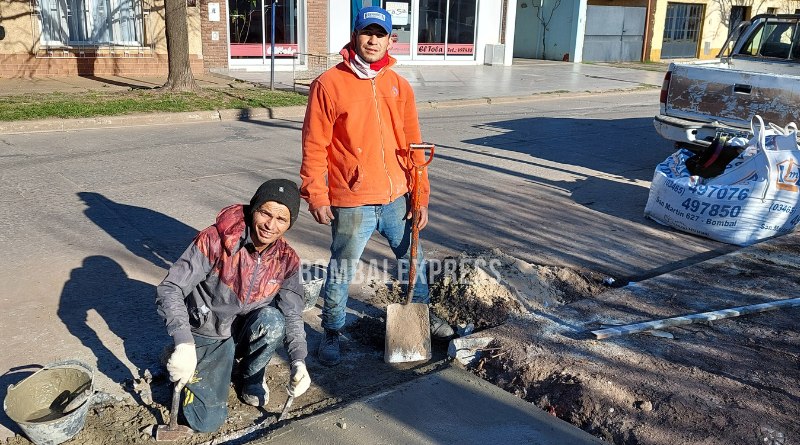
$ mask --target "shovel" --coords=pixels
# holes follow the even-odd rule
[[[428,305],[423,303],[411,303],[416,279],[416,266],[417,248],[419,233],[419,215],[420,211],[419,194],[419,185],[425,168],[433,160],[434,144],[420,143],[422,144],[411,144],[408,153],[409,164],[413,167],[412,190],[412,224],[411,243],[409,257],[409,273],[407,294],[404,303],[392,303],[387,306],[387,312],[384,362],[389,363],[399,363],[425,361],[432,357],[431,344],[431,338]],[[416,163],[412,155],[414,151],[430,152],[423,164]]]
[[[189,437],[195,432],[187,426],[177,424],[178,411],[180,402],[180,393],[184,385],[180,383],[176,382],[174,388],[170,413],[169,425],[157,425],[155,433],[155,440],[159,442],[164,441],[175,441]]]

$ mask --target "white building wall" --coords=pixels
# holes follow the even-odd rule
[[[487,44],[500,44],[502,12],[502,0],[480,0],[478,3],[477,20],[478,28],[475,43],[475,61],[478,65],[483,63]]]
[[[582,53],[584,42],[586,20],[587,0],[573,0],[573,22],[569,61],[574,62],[582,62]]]
[[[328,53],[338,53],[348,42],[350,38],[351,29],[350,0],[330,0],[328,3],[328,39]]]

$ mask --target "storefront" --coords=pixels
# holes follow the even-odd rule
[[[430,0],[384,1],[354,0],[351,6],[353,17],[361,6],[379,5],[391,13],[393,26],[391,54],[399,60],[474,60],[475,55],[477,0]]]
[[[274,8],[274,44],[276,69],[281,70],[296,68],[305,69],[308,54],[318,56],[337,53],[349,40],[353,21],[358,10],[365,6],[381,6],[391,14],[393,26],[390,54],[403,63],[435,64],[440,63],[474,64],[483,62],[483,52],[486,44],[500,44],[505,0],[412,0],[398,1],[376,0],[226,0],[229,50],[228,67],[232,69],[267,69],[271,66],[273,41],[272,13]]]
[[[303,51],[305,34],[303,20],[305,13],[305,0],[227,0],[230,68],[268,66],[272,61],[272,51],[274,47],[276,65],[291,66],[294,55]]]

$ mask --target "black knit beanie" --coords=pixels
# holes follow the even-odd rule
[[[263,183],[257,190],[251,199],[250,204],[250,215],[262,206],[265,202],[274,201],[286,206],[290,212],[290,228],[294,223],[298,216],[300,204],[300,192],[296,183],[287,179],[272,179]]]

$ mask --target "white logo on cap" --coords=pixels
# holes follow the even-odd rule
[[[279,187],[278,191],[280,192],[284,192],[284,188],[283,187]]]
[[[386,21],[385,15],[381,13],[377,12],[365,12],[364,15],[364,19],[372,18],[376,18],[382,21]]]

